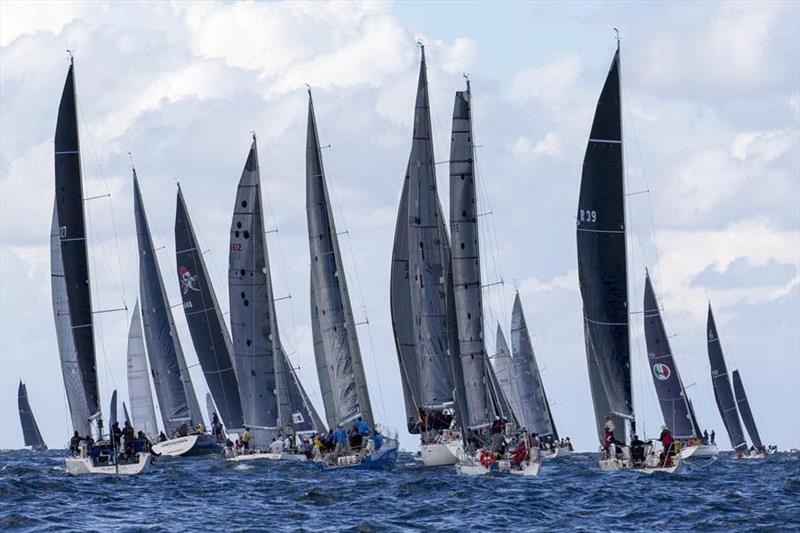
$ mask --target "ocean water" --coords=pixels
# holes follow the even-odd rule
[[[346,471],[321,473],[313,465],[269,462],[229,463],[218,457],[160,460],[143,475],[124,478],[86,476],[73,478],[63,471],[63,452],[4,451],[0,453],[0,531],[20,530],[33,531],[65,530],[86,531],[188,530],[265,531],[524,531],[541,530],[610,531],[629,530],[800,531],[800,455],[782,453],[762,461],[735,461],[726,455],[715,461],[686,463],[682,474],[648,476],[631,472],[600,473],[594,454],[578,454],[568,459],[545,462],[538,477],[496,476],[458,477],[452,467],[424,468],[408,453],[402,454],[392,472]]]

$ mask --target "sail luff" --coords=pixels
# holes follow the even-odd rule
[[[732,373],[733,383],[733,388],[738,409],[748,434],[755,448],[761,450],[763,446],[749,403],[738,369],[734,369]]]
[[[29,446],[35,451],[43,451],[48,449],[44,441],[32,411],[27,393],[26,385],[20,380],[18,390],[18,408],[23,436],[25,446]]]
[[[274,301],[261,202],[261,186],[256,140],[254,135],[237,189],[230,234],[229,277],[230,320],[237,375],[245,424],[250,427],[257,440],[265,445],[279,433],[279,387],[278,372],[280,344],[275,317]]]
[[[610,416],[615,422],[618,440],[625,440],[623,420],[630,420],[635,427],[631,380],[624,181],[620,96],[619,47],[615,53],[597,105],[583,164],[578,208],[576,238],[577,244],[579,281],[583,304],[584,329],[587,357],[598,435],[602,439],[605,417]]]
[[[646,271],[643,307],[645,337],[650,371],[659,401],[664,423],[676,438],[700,437],[694,430],[688,399],[688,395],[684,387],[675,361],[670,346],[650,277]]]
[[[177,332],[158,263],[144,206],[136,172],[133,168],[134,198],[134,205],[139,253],[139,278],[143,331],[151,370],[165,431],[170,435],[183,423],[191,424],[203,419],[191,381]]]
[[[710,303],[709,302],[707,320],[707,347],[715,399],[724,425],[729,436],[732,448],[736,451],[743,451],[747,449],[747,444],[745,440],[729,376]]]
[[[63,277],[65,302],[57,312],[68,312],[72,344],[85,398],[76,408],[80,409],[84,403],[90,417],[100,412],[98,383],[93,331],[93,318],[90,286],[83,192],[74,72],[74,66],[71,61],[60,101],[54,142],[55,178],[55,208],[58,231],[60,264],[52,267],[54,271],[59,269]],[[77,390],[73,388],[71,392],[75,394]]]
[[[315,350],[324,350],[325,370],[329,375],[320,380],[331,385],[336,424],[353,424],[359,416],[371,425],[375,425],[348,291],[345,272],[343,267],[334,218],[332,212],[320,149],[312,99],[309,91],[306,157],[306,205],[313,291],[312,312],[317,323],[319,338],[322,342],[315,343]],[[317,355],[317,360],[322,360],[323,356]]]
[[[187,323],[196,353],[210,391],[215,398],[219,416],[228,431],[238,433],[242,431],[244,424],[238,382],[231,358],[233,350],[232,344],[194,228],[180,187],[178,185],[175,223],[176,263],[178,279]]]
[[[158,428],[155,413],[154,403],[150,386],[150,374],[147,364],[147,359],[141,321],[139,302],[137,298],[133,311],[128,337],[127,358],[127,376],[129,397],[131,405],[132,422],[137,429],[143,431],[147,436],[152,438],[158,435]]]

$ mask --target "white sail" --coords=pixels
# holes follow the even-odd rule
[[[128,391],[131,407],[132,424],[138,431],[142,431],[151,439],[159,435],[150,385],[150,374],[148,369],[138,299],[134,306],[129,332],[127,354],[127,371]]]

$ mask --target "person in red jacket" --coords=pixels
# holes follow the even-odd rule
[[[674,439],[670,431],[666,426],[662,426],[662,430],[659,439],[662,444],[663,450],[661,456],[661,463],[665,466],[672,466],[672,455],[674,455]]]

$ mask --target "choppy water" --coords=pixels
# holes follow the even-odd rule
[[[611,530],[795,530],[800,529],[800,455],[779,454],[765,461],[735,461],[726,457],[711,462],[687,463],[682,474],[647,476],[630,472],[600,473],[593,454],[580,454],[565,460],[545,462],[538,477],[488,476],[470,478],[457,476],[452,467],[424,468],[409,454],[402,454],[393,472],[340,471],[322,472],[309,465],[267,462],[234,465],[216,457],[160,461],[143,475],[124,478],[96,477],[71,478],[63,471],[63,451],[34,454],[24,451],[0,451],[0,531],[15,529],[38,531],[56,529],[90,531],[135,530],[197,530],[418,531],[525,531],[538,529]]]

